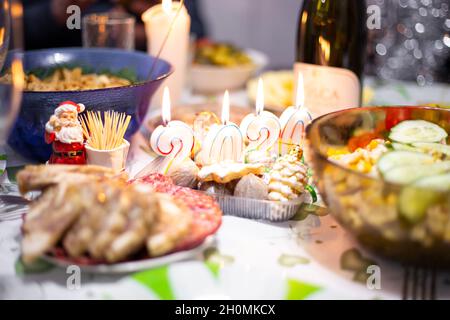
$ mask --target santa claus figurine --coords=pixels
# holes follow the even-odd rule
[[[83,133],[81,125],[78,119],[78,113],[83,112],[86,107],[82,104],[77,104],[71,101],[64,101],[55,109],[54,113],[46,124],[45,129],[45,140],[48,144],[52,143],[53,152],[49,161],[50,164],[86,164],[86,154],[84,144]]]

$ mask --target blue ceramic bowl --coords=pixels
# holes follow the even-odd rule
[[[84,104],[87,110],[104,111],[113,110],[131,115],[132,119],[126,134],[128,140],[139,128],[141,123],[147,112],[152,96],[161,84],[172,72],[172,66],[164,60],[157,60],[153,69],[151,80],[148,79],[151,68],[156,58],[143,53],[115,49],[87,48],[58,48],[25,52],[24,65],[25,72],[47,70],[61,66],[74,67],[79,66],[94,72],[108,71],[114,73],[125,73],[136,76],[137,82],[132,85],[112,88],[89,90],[61,91],[24,91],[22,99],[21,109],[8,141],[12,148],[23,156],[33,161],[44,162],[49,159],[51,152],[51,146],[45,143],[44,136],[45,125],[59,103],[68,100]],[[6,64],[10,63],[8,58]]]

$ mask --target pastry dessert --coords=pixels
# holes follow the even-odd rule
[[[299,146],[295,146],[288,154],[277,159],[272,169],[266,177],[268,182],[269,194],[268,196],[269,200],[278,201],[287,201],[292,200],[300,196],[303,192],[308,179],[307,173],[308,167],[301,161],[302,155],[302,151]]]
[[[198,174],[199,179],[204,182],[215,181],[215,182],[224,184],[241,178],[249,174],[254,174],[259,175],[263,174],[264,170],[264,165],[260,163],[249,164],[241,163],[233,163],[223,162],[219,163],[202,167]]]

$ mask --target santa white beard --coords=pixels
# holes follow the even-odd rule
[[[60,131],[59,132],[55,132],[56,140],[59,140],[60,142],[69,144],[72,143],[83,143],[83,138],[82,127],[78,123],[74,126],[61,127]]]

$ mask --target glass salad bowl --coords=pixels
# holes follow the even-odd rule
[[[450,110],[437,109],[424,107],[369,107],[342,110],[317,118],[307,129],[308,146],[306,155],[313,168],[317,185],[332,214],[363,245],[375,252],[404,263],[442,267],[450,267],[450,165],[449,147],[441,145],[450,144]],[[373,164],[378,170],[368,169],[366,173],[331,159],[329,154],[344,152],[366,146],[375,139],[390,141],[392,137],[406,143],[387,142],[383,155]],[[442,149],[442,153],[434,152],[426,156],[420,155],[424,151],[417,148],[420,144],[411,143],[408,138],[404,141],[392,134],[401,122],[409,122],[417,127],[420,122],[408,120],[425,120],[430,126],[438,125],[441,129],[439,139],[432,145]],[[439,169],[415,165],[416,157],[430,157],[439,162]],[[395,171],[381,171],[381,159],[389,152],[398,152],[390,155],[390,164],[395,163]],[[409,133],[423,132],[415,128],[409,128]]]

